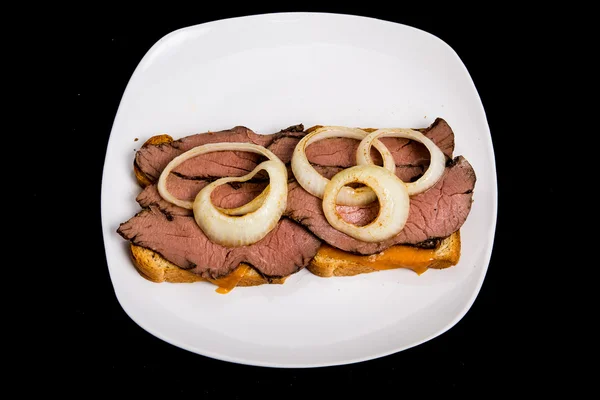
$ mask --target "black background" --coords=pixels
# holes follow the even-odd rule
[[[34,328],[24,371],[60,377],[52,380],[57,393],[77,393],[188,394],[202,398],[246,398],[253,395],[266,397],[364,394],[374,396],[390,391],[397,397],[415,389],[423,394],[438,390],[444,394],[505,390],[512,392],[524,387],[538,389],[539,375],[547,389],[559,384],[540,371],[561,371],[559,361],[544,350],[541,339],[554,329],[541,311],[548,308],[548,300],[535,294],[534,287],[543,286],[541,277],[532,285],[532,265],[542,265],[550,271],[557,262],[532,252],[540,233],[552,227],[546,213],[562,200],[559,185],[547,165],[536,162],[532,135],[519,128],[531,124],[544,82],[541,65],[552,57],[547,50],[552,30],[535,24],[536,15],[519,14],[491,7],[456,10],[454,15],[435,9],[412,10],[405,6],[319,7],[299,6],[260,7],[246,4],[242,7],[225,4],[192,8],[166,4],[125,13],[121,8],[96,7],[55,10],[34,46],[44,58],[31,66],[48,72],[44,82],[50,85],[43,93],[45,104],[56,110],[41,121],[46,128],[37,133],[63,154],[34,148],[33,158],[40,163],[36,184],[28,188],[30,202],[57,210],[41,228],[51,232],[48,236],[61,242],[50,244],[44,256],[61,269],[50,281],[34,279],[51,293],[39,303],[49,323]],[[492,257],[483,287],[469,312],[448,332],[414,348],[382,358],[349,365],[309,369],[278,369],[239,365],[200,356],[161,341],[137,326],[124,312],[116,299],[108,273],[101,230],[100,205],[101,178],[106,146],[123,91],[139,61],[157,40],[176,29],[217,19],[277,11],[320,11],[363,15],[410,25],[438,36],[455,50],[470,72],[486,111],[495,149],[499,194],[498,224]],[[536,179],[523,179],[523,162]],[[46,159],[52,159],[53,169],[44,168]],[[55,170],[64,172],[60,180],[53,178]],[[28,258],[39,259],[39,254],[27,254]],[[537,152],[546,151],[542,142]]]

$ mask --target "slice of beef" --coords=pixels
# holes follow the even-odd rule
[[[240,125],[229,130],[196,134],[168,143],[157,145],[144,145],[135,155],[135,165],[152,181],[156,181],[167,164],[175,157],[192,148],[203,144],[219,142],[245,142],[257,144],[268,148],[286,164],[290,162],[295,146],[306,133],[301,123],[271,135],[260,135]],[[251,171],[265,157],[253,153],[238,151],[222,151],[198,156],[188,160],[174,169],[172,174],[191,179],[213,179],[225,176],[241,176]],[[323,168],[326,176],[331,175],[327,173],[354,165],[356,149],[360,141],[346,138],[331,138],[314,143],[307,147],[307,158],[318,168]],[[429,154],[426,148],[420,143],[406,139],[390,138],[381,138],[392,153],[397,165],[397,174],[401,179],[409,181],[422,174],[429,161]],[[445,120],[438,118],[428,128],[419,129],[437,144],[450,159],[454,148],[454,134]],[[372,155],[375,163],[380,164],[381,158],[378,152],[373,148]],[[259,179],[267,179],[266,173],[261,172],[255,177]]]
[[[289,136],[285,137],[282,137],[273,141],[267,148],[276,155],[283,163],[287,164],[291,162],[291,160],[295,146],[297,145],[301,138],[302,137],[296,136]]]
[[[189,216],[193,215],[192,210],[186,209],[173,204],[163,199],[157,189],[157,185],[153,184],[146,187],[140,192],[136,198],[136,200],[142,208],[148,208],[151,206],[155,206],[161,209],[165,214],[175,216],[175,215],[184,216]],[[197,182],[201,182],[205,185],[209,182],[203,181],[194,181]],[[198,191],[202,189],[199,188]]]
[[[117,231],[123,238],[137,245],[153,250],[166,259],[182,268],[189,270],[206,278],[214,279],[228,275],[242,262],[252,265],[263,275],[269,277],[286,277],[305,267],[315,255],[322,242],[303,227],[285,217],[279,221],[278,225],[261,240],[249,246],[233,247],[225,247],[210,241],[199,227],[192,216],[173,215],[165,213],[157,205],[151,205],[120,225]]]
[[[303,135],[304,125],[300,124],[289,127],[274,134],[266,135],[261,135],[244,126],[236,126],[231,129],[214,132],[207,132],[191,135],[172,142],[155,145],[144,145],[136,153],[134,163],[151,181],[157,181],[162,171],[171,160],[194,147],[210,143],[229,142],[236,142],[251,143],[266,147],[276,139],[286,137],[297,137]],[[183,163],[172,172],[186,177],[203,178],[243,175],[251,171],[262,158],[256,154],[245,152],[225,151],[198,156]]]
[[[422,175],[426,171],[425,166],[399,165],[401,166],[396,166],[395,174],[402,180],[405,182],[411,182],[415,180]],[[313,165],[313,168],[321,175],[330,180],[335,174],[346,168],[342,167],[330,166]]]
[[[379,243],[370,243],[359,241],[334,229],[327,221],[322,210],[322,200],[309,194],[295,181],[288,185],[288,202],[285,215],[303,225],[324,241],[343,250],[361,254],[372,254],[397,244],[413,244],[418,245],[448,236],[460,228],[469,215],[476,178],[471,165],[464,157],[460,156],[449,162],[444,175],[436,185],[424,193],[411,197],[409,217],[403,230],[395,237]],[[248,182],[234,185],[222,185],[213,192],[212,200],[215,205],[226,208],[238,207],[248,202],[258,195],[267,186],[266,182],[257,183]],[[167,215],[176,216],[180,215],[189,216],[193,213],[162,200],[155,185],[150,185],[138,197],[138,201],[142,207],[159,206]],[[378,215],[379,203],[375,202],[362,207],[337,206],[337,211],[348,222],[361,226],[368,224]]]
[[[458,156],[449,163],[443,176],[436,185],[425,192],[411,197],[409,216],[404,229],[393,238],[377,243],[364,242],[353,238],[333,228],[326,219],[322,210],[322,200],[308,193],[297,182],[289,185],[287,216],[305,226],[322,240],[339,249],[358,254],[374,254],[396,244],[415,244],[438,238],[446,237],[461,228],[470,211],[473,192],[476,180],[475,172],[469,162],[463,156]],[[362,207],[337,207],[338,212],[348,221],[360,225],[368,224],[378,214],[378,203],[375,202],[368,206]]]
[[[344,138],[329,138],[310,144],[306,149],[307,159],[313,164],[325,167],[347,168],[356,164],[355,155],[360,142],[354,139]],[[416,171],[411,172],[415,176],[423,173],[424,168],[429,164],[430,155],[426,147],[417,141],[400,138],[384,138],[380,139],[391,152],[397,166],[401,168],[416,167]],[[429,127],[417,129],[434,142],[448,158],[452,158],[454,149],[454,134],[451,128],[443,118],[437,118]],[[290,162],[293,150],[301,138],[288,137],[274,142],[268,148],[278,152],[283,162]],[[372,148],[371,155],[375,163],[381,166],[382,160],[380,154],[376,149]]]
[[[251,181],[242,183],[231,183],[220,186],[213,192],[212,198],[215,205],[224,208],[233,208],[238,207],[248,202],[258,195],[268,185],[268,181]],[[167,179],[167,188],[172,195],[179,199],[193,201],[199,191],[208,184],[211,180],[201,179],[191,179],[183,178],[172,173]],[[180,207],[172,204],[164,200],[158,192],[156,184],[148,186],[142,190],[136,199],[142,208],[148,207],[153,204],[157,204],[164,211],[174,215],[191,215],[192,211]],[[402,179],[410,182],[413,178],[422,174],[422,169],[415,167],[397,167],[396,174]],[[344,168],[338,167],[331,167],[315,166],[316,170],[325,177],[330,178]],[[290,172],[288,176],[293,176]]]
[[[258,164],[266,159],[264,156],[255,153],[240,151],[220,151],[199,155],[188,160],[173,169],[173,173],[181,177],[185,177],[195,179],[212,179],[227,176],[240,176],[245,175],[252,171]],[[267,175],[261,172],[255,176],[255,179],[259,178],[266,179]]]
[[[249,182],[239,183],[231,182],[217,187],[213,192],[211,198],[215,206],[223,208],[234,208],[239,207],[249,202],[261,193],[267,186],[269,182]],[[191,210],[177,206],[163,199],[158,192],[157,185],[153,184],[145,187],[135,199],[143,209],[155,204],[165,212],[171,215],[193,215]],[[183,200],[193,201],[199,191],[209,183],[207,180],[194,180],[184,179],[171,175],[167,181],[167,187],[170,193],[176,197]]]

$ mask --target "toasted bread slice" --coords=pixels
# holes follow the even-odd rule
[[[457,264],[460,257],[461,245],[460,232],[458,231],[440,241],[435,248],[431,249],[420,248],[408,245],[396,245],[380,253],[371,255],[357,255],[348,253],[325,244],[323,244],[307,268],[310,272],[321,277],[344,276],[350,276],[389,269],[404,268],[411,269],[420,275],[429,268],[440,269],[446,268]]]

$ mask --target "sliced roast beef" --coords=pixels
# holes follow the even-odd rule
[[[136,166],[152,181],[156,181],[165,167],[172,159],[193,147],[209,143],[224,142],[245,142],[257,144],[268,148],[286,164],[290,162],[295,146],[306,133],[302,131],[303,125],[296,125],[274,134],[260,135],[245,127],[238,126],[229,130],[196,134],[168,143],[157,145],[146,145],[139,149],[135,158]],[[225,176],[241,176],[251,171],[265,157],[253,153],[238,151],[222,151],[198,156],[184,162],[173,170],[174,175],[191,179],[213,179]],[[322,169],[325,176],[332,175],[337,171],[355,164],[355,154],[359,141],[346,138],[330,138],[310,144],[306,150],[307,158],[314,164],[316,169]],[[411,180],[423,173],[429,162],[429,154],[426,148],[418,142],[399,138],[381,138],[391,152],[396,162],[398,176],[404,180]],[[454,134],[445,120],[438,118],[427,128],[419,129],[437,144],[450,159],[454,148]],[[374,148],[371,153],[375,163],[381,164],[381,157]],[[256,177],[266,179],[267,175],[261,172]]]
[[[299,124],[287,128],[277,133],[268,135],[261,135],[244,126],[237,126],[231,129],[214,132],[208,132],[191,135],[171,142],[157,145],[144,145],[136,152],[135,165],[152,181],[157,181],[162,171],[171,160],[194,147],[210,143],[231,142],[251,143],[266,147],[276,139],[286,137],[295,137],[303,135],[303,125]],[[243,175],[251,171],[262,158],[256,154],[245,152],[224,151],[222,152],[205,154],[186,161],[172,171],[184,177],[203,178]]]
[[[219,186],[213,191],[211,198],[215,206],[223,208],[234,208],[239,207],[247,203],[260,194],[267,187],[268,181],[262,182],[251,182],[237,183],[233,182]],[[152,205],[156,205],[169,215],[192,215],[192,210],[179,207],[163,199],[159,193],[156,184],[147,186],[137,197],[136,200],[142,208],[146,208]],[[190,180],[172,176],[167,181],[167,188],[176,198],[184,200],[193,201],[199,191],[209,183],[207,180]]]
[[[306,133],[303,133],[302,136],[291,136],[281,137],[273,141],[267,148],[276,155],[283,163],[287,164],[291,162],[291,160],[295,146],[297,145],[301,138]]]
[[[395,173],[399,178],[405,182],[412,182],[423,174],[425,170],[425,166],[398,165],[400,166],[396,166]],[[313,168],[321,175],[329,179],[330,179],[336,174],[345,168],[344,167],[313,165]]]
[[[469,214],[476,178],[473,168],[464,157],[460,156],[449,162],[443,176],[437,184],[426,192],[411,197],[409,217],[404,229],[394,238],[378,243],[370,243],[359,241],[334,229],[327,221],[322,210],[322,200],[309,194],[295,181],[288,184],[288,202],[285,215],[303,225],[324,241],[343,250],[361,254],[371,254],[397,244],[419,244],[439,238],[443,238],[460,229]],[[212,199],[216,206],[226,208],[238,207],[248,202],[258,195],[266,186],[268,182],[247,182],[233,185],[227,184],[220,186],[213,192]],[[379,203],[375,202],[362,207],[337,206],[337,210],[346,221],[361,226],[370,222],[378,215]],[[163,200],[156,189],[156,185],[150,185],[138,197],[138,201],[142,207],[156,205],[169,215],[185,215],[190,216],[192,212],[173,205]],[[192,200],[196,192],[173,189],[172,193],[178,193],[182,198]],[[192,186],[186,185],[186,190]]]
[[[303,227],[285,218],[281,219],[276,227],[257,243],[247,246],[229,248],[210,241],[199,227],[192,216],[171,215],[163,212],[158,206],[152,205],[120,225],[117,231],[121,236],[135,244],[152,250],[178,266],[198,274],[205,278],[215,279],[227,275],[243,262],[252,265],[263,275],[269,277],[285,277],[305,267],[315,255],[321,243],[317,238]]]
[[[212,198],[215,205],[224,208],[233,208],[241,206],[251,200],[256,196],[268,185],[268,181],[253,181],[241,183],[231,183],[220,186],[213,192]],[[204,179],[188,179],[172,174],[167,179],[167,188],[172,195],[179,199],[193,201],[198,192],[210,182],[210,180]],[[165,211],[174,215],[191,215],[191,210],[187,210],[174,205],[162,199],[155,184],[147,186],[137,197],[136,200],[143,208],[148,207],[152,204],[157,204]],[[422,169],[418,167],[396,167],[396,175],[406,182],[411,181],[422,174]],[[322,175],[329,179],[344,168],[338,167],[333,167],[315,166],[315,169]],[[290,171],[289,176],[294,177]]]
[[[397,244],[415,244],[438,238],[446,237],[460,229],[469,214],[476,177],[473,168],[464,157],[458,156],[448,165],[444,174],[437,184],[425,192],[411,197],[409,216],[404,229],[395,237],[381,242],[371,243],[357,240],[333,228],[326,219],[322,210],[322,200],[308,193],[298,183],[292,183],[289,187],[287,216],[305,226],[322,240],[342,250],[360,254],[372,254]],[[376,201],[367,207],[336,207],[346,221],[361,225],[365,225],[375,218],[378,212],[378,203]]]
[[[186,209],[173,204],[163,199],[157,189],[157,185],[153,184],[146,187],[141,191],[135,199],[142,208],[147,208],[151,206],[155,206],[161,209],[166,215],[173,216],[177,215],[182,216],[189,216],[193,215],[192,210]],[[206,181],[197,181],[206,184]]]
[[[344,138],[329,138],[310,144],[306,149],[307,158],[311,163],[322,166],[331,166],[345,168],[355,165],[355,154],[360,142],[354,139]],[[430,156],[426,147],[417,141],[401,138],[384,138],[380,139],[386,146],[392,154],[398,167],[419,167],[421,170],[428,165]],[[418,129],[438,146],[447,157],[452,158],[454,149],[454,135],[452,129],[444,119],[437,118],[429,127]],[[376,149],[372,147],[371,156],[376,164],[381,165],[382,161],[380,155]],[[300,138],[287,138],[285,147],[293,150]],[[275,146],[279,143],[275,142],[270,146]]]
[[[273,277],[286,276],[304,267],[316,253],[322,240],[343,250],[360,254],[372,254],[396,244],[419,244],[450,235],[462,226],[470,210],[476,175],[469,163],[461,156],[448,163],[444,177],[427,192],[412,197],[409,218],[405,227],[396,237],[380,243],[369,243],[356,240],[336,230],[329,225],[322,211],[321,200],[304,191],[294,180],[289,184],[288,207],[279,225],[262,240],[252,245],[236,248],[228,248],[212,243],[195,223],[192,212],[164,201],[159,195],[155,185],[147,186],[136,199],[144,209],[119,227],[118,231],[121,236],[135,244],[152,249],[170,261],[205,277],[216,278],[226,275],[242,262],[253,265],[263,275]],[[270,148],[284,163],[289,163],[294,147],[305,133],[300,126],[271,135],[258,135],[244,126],[225,131],[193,135],[168,144],[145,146],[136,154],[136,165],[152,180],[157,180],[162,170],[174,157],[197,145],[218,142],[251,142]],[[221,176],[243,175],[253,169],[261,159],[248,152],[217,152],[209,157],[197,157],[184,163],[168,177],[167,186],[176,197],[191,200],[211,180]],[[358,141],[350,139],[325,139],[306,148],[309,159],[320,173],[329,178],[342,169],[354,164],[354,155]],[[397,162],[397,176],[406,181],[412,181],[423,173],[429,162],[429,153],[422,144],[404,139],[382,138]],[[212,200],[218,207],[233,208],[246,203],[259,194],[269,181],[222,185],[213,192]],[[450,160],[454,149],[454,135],[445,120],[437,119],[432,125],[421,130],[438,145]],[[363,207],[337,207],[338,211],[347,221],[360,225],[368,224],[378,213],[378,203]],[[373,157],[376,163],[382,162],[374,149]]]

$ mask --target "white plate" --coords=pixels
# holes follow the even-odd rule
[[[497,188],[494,153],[484,109],[472,79],[457,54],[439,38],[416,28],[371,18],[334,14],[308,13],[281,13],[227,19],[184,28],[166,35],[148,51],[133,74],[124,93],[110,134],[103,173],[101,206],[104,242],[110,275],[118,300],[127,314],[145,330],[168,343],[208,357],[245,364],[279,367],[309,367],[338,365],[373,359],[410,348],[440,335],[458,322],[471,307],[486,275],[495,232],[497,207]],[[459,265],[443,270],[430,270],[419,276],[409,270],[394,270],[343,278],[320,278],[303,269],[283,284],[235,289],[225,296],[215,292],[215,286],[204,282],[189,284],[152,283],[140,277],[132,265],[125,241],[116,233],[117,227],[140,210],[135,198],[139,191],[131,168],[135,150],[150,136],[165,132],[176,138],[198,132],[213,131],[244,125],[260,133],[272,133],[293,124],[398,127],[426,127],[438,116],[448,121],[455,133],[455,155],[465,155],[477,174],[472,210],[461,230],[462,254]]]

